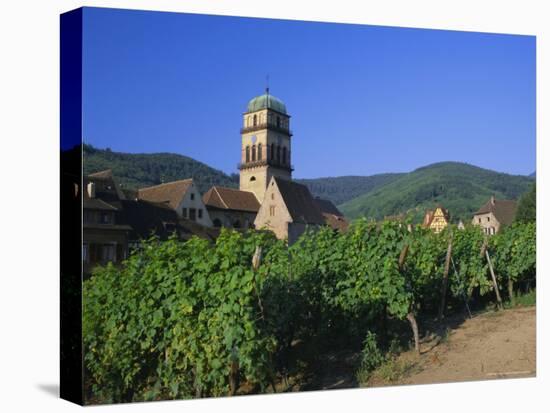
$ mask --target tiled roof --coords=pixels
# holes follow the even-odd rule
[[[333,229],[342,232],[346,232],[349,226],[349,222],[341,215],[337,215],[328,213],[324,213],[322,214],[325,220],[325,223]]]
[[[83,208],[85,209],[102,210],[117,211],[119,209],[114,206],[98,198],[89,198],[86,191],[85,193],[84,191],[83,204]]]
[[[293,222],[309,224],[314,224],[321,225],[325,224],[325,220],[320,210],[310,192],[306,186],[291,181],[276,177],[274,179],[289,213],[291,215]]]
[[[186,179],[162,184],[146,188],[138,189],[138,198],[146,201],[158,203],[163,203],[169,206],[173,209],[177,208],[189,188],[193,184],[193,179]]]
[[[343,215],[333,203],[329,200],[324,199],[317,197],[314,200],[316,204],[320,210],[323,214],[331,214],[336,216],[340,216],[342,217]]]
[[[108,179],[112,179],[113,177],[112,170],[110,169],[106,169],[108,170],[100,171],[88,175],[88,176],[93,178]]]
[[[260,207],[260,204],[255,196],[252,192],[238,190],[236,189],[217,186],[213,186],[204,194],[203,199],[204,204],[208,207],[222,209],[236,210],[257,213]]]
[[[517,202],[513,200],[497,200],[492,197],[488,202],[481,207],[474,215],[479,215],[488,213],[492,213],[499,222],[501,224],[508,225],[512,223],[515,217],[516,212],[517,208]]]

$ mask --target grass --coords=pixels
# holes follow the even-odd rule
[[[536,304],[536,290],[534,289],[526,293],[520,294],[515,296],[515,306],[512,306],[511,302],[507,301],[504,305],[505,308],[524,307],[535,306]]]

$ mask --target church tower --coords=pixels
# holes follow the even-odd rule
[[[291,181],[292,168],[291,161],[291,138],[292,134],[289,128],[289,121],[290,117],[287,112],[285,104],[280,100],[269,94],[269,88],[267,88],[266,93],[253,99],[248,103],[247,110],[243,115],[243,126],[241,130],[241,160],[239,164],[240,174],[240,190],[253,192],[261,204],[268,184],[273,175]]]

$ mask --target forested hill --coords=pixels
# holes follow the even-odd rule
[[[493,193],[497,199],[518,199],[520,195],[527,191],[533,182],[533,178],[523,176],[500,173],[463,163],[453,162],[441,162],[417,169],[410,173],[402,175],[395,180],[351,200],[339,206],[343,213],[350,218],[366,217],[381,219],[387,216],[410,212],[416,222],[420,221],[426,209],[433,209],[438,203],[450,210],[452,222],[456,222],[459,218],[467,222],[471,220],[472,214],[488,200]]]
[[[345,215],[352,219],[364,216],[380,220],[386,216],[410,212],[416,221],[420,221],[426,209],[433,208],[438,202],[451,211],[453,223],[460,219],[469,221],[473,213],[494,194],[498,199],[518,199],[534,181],[533,177],[508,175],[457,162],[443,162],[423,167],[409,173],[392,173],[367,176],[346,176],[296,180],[308,186],[313,195],[328,199],[338,206]],[[87,174],[111,168],[115,176],[125,189],[135,189],[186,178],[194,178],[199,189],[203,194],[213,185],[232,187],[238,187],[238,174],[229,175],[191,158],[181,155],[168,153],[134,154],[115,152],[108,149],[99,149],[84,144],[84,173]]]
[[[313,195],[318,196],[322,198],[331,200],[336,205],[342,204],[359,196],[367,193],[381,186],[394,181],[403,175],[399,173],[387,173],[368,176],[354,176],[328,177],[312,179],[297,179],[296,181],[307,186]]]
[[[202,193],[206,192],[212,185],[217,185],[229,187],[238,187],[239,182],[238,175],[228,175],[201,162],[182,155],[167,153],[135,154],[116,152],[106,149],[99,149],[89,145],[84,145],[84,173],[88,174],[111,168],[117,180],[127,189],[136,189],[171,181],[193,177]],[[296,180],[308,186],[313,195],[328,199],[337,204],[343,203],[376,188],[381,185],[390,182],[402,174],[380,174],[371,176],[348,176],[340,177]]]
[[[88,145],[83,145],[83,162],[84,174],[88,174],[111,168],[114,175],[124,188],[135,189],[187,178],[194,178],[196,184],[202,193],[206,192],[212,185],[219,185],[229,187],[238,187],[238,175],[230,176],[203,163],[182,155],[167,153],[137,154],[114,152],[108,149],[98,149]]]

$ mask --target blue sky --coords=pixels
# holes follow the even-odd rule
[[[536,157],[535,104],[535,37],[386,27],[91,8],[84,11],[83,57],[83,129],[84,141],[97,147],[132,153],[172,152],[189,156],[228,173],[235,173],[240,154],[240,129],[247,102],[264,91],[268,73],[271,93],[285,102],[291,117],[294,178],[404,172],[435,162],[453,160],[513,174],[529,174],[535,170]]]

